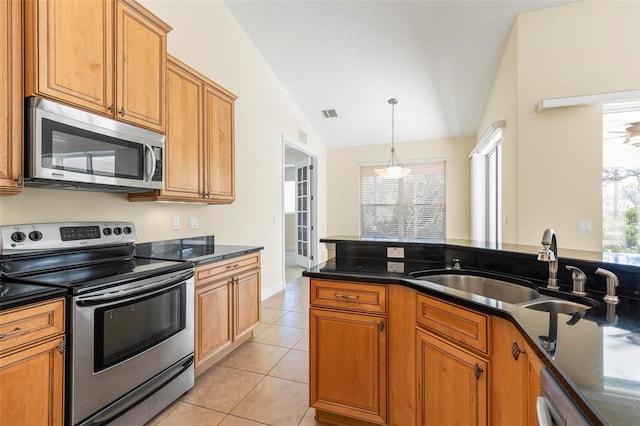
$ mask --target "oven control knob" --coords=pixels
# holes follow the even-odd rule
[[[29,233],[29,239],[33,241],[39,241],[43,238],[43,234],[39,231],[33,231]]]
[[[103,230],[103,235],[105,236],[109,236],[113,233],[112,232],[111,228],[105,227]]]
[[[116,235],[120,235],[122,232],[122,228],[118,227],[116,227],[113,229],[113,233]]]
[[[132,233],[132,228],[128,226],[125,226],[123,229],[124,234],[127,234],[128,235]]]
[[[11,239],[15,242],[22,242],[26,240],[26,234],[23,232],[18,231],[11,234]]]

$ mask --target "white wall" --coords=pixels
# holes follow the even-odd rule
[[[168,37],[168,51],[237,95],[235,124],[236,156],[236,202],[227,206],[212,206],[172,203],[129,203],[124,195],[91,192],[33,189],[27,188],[21,195],[0,198],[0,224],[79,220],[130,220],[135,222],[140,242],[215,234],[217,244],[265,246],[262,256],[262,294],[264,298],[283,288],[283,216],[282,212],[283,152],[282,139],[296,140],[299,128],[308,135],[308,143],[303,147],[318,157],[319,235],[326,235],[326,180],[326,148],[223,2],[216,1],[166,0],[142,0],[143,4],[174,28]],[[190,232],[185,226],[188,216],[198,216],[200,228]],[[172,216],[180,216],[184,227],[179,231],[171,231]]]
[[[474,137],[463,138],[396,143],[396,152],[401,163],[411,166],[407,161],[438,159],[446,160],[446,238],[469,239],[470,235],[470,166],[468,156],[474,145]],[[328,195],[328,235],[360,235],[360,164],[376,162],[385,166],[390,153],[390,144],[332,148],[328,149],[328,159],[330,166],[327,179]]]
[[[498,74],[478,133],[480,137],[491,120],[507,120],[504,158],[509,168],[504,170],[503,181],[510,186],[503,189],[503,211],[511,211],[512,220],[503,226],[504,242],[537,245],[544,229],[551,227],[558,232],[559,247],[598,251],[602,251],[602,204],[601,195],[602,151],[602,109],[598,106],[583,106],[548,110],[536,112],[538,101],[545,99],[640,89],[640,1],[584,1],[522,14],[518,16],[509,41],[515,44],[515,50],[506,49],[501,68],[506,72]],[[593,225],[593,233],[577,233],[577,220],[590,220]],[[506,153],[507,145],[513,150]]]

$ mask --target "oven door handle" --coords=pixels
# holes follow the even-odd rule
[[[170,289],[181,284],[192,277],[194,273],[193,269],[173,275],[168,278],[148,284],[144,284],[133,288],[112,292],[106,291],[97,295],[93,295],[84,297],[79,297],[76,301],[76,306],[84,306],[101,305],[115,301],[120,301],[126,299],[132,299],[138,296],[147,296]]]

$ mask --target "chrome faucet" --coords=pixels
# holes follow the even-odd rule
[[[557,262],[558,256],[556,235],[554,229],[546,229],[543,234],[541,243],[543,247],[538,253],[537,260],[549,263],[549,275],[547,288],[549,289],[558,290],[557,277],[558,264]]]
[[[617,277],[613,272],[600,268],[596,269],[596,274],[602,275],[606,277],[607,295],[603,298],[607,304],[617,304],[619,301],[618,297],[616,294],[616,288],[619,284],[619,281]]]
[[[572,293],[582,296],[586,296],[585,288],[586,276],[583,271],[576,267],[567,265],[565,269],[572,271],[572,275],[573,287]]]

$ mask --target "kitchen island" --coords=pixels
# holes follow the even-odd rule
[[[635,425],[640,417],[640,304],[638,297],[640,268],[621,262],[607,262],[594,253],[571,252],[571,258],[564,257],[565,252],[560,252],[558,273],[561,289],[554,293],[546,290],[547,265],[536,260],[537,248],[511,246],[498,249],[479,243],[455,241],[368,240],[355,237],[337,237],[320,240],[331,245],[330,250],[334,255],[328,262],[314,266],[302,274],[312,279],[312,311],[323,312],[322,304],[314,303],[314,288],[329,287],[369,284],[384,286],[388,298],[386,316],[376,316],[389,333],[384,337],[390,346],[380,352],[388,366],[388,393],[381,394],[380,406],[388,406],[389,414],[369,422],[381,424],[398,424],[393,410],[406,411],[404,419],[416,418],[414,412],[422,404],[396,404],[395,394],[403,389],[390,389],[404,382],[396,380],[407,369],[415,372],[406,357],[398,354],[398,348],[405,351],[417,347],[405,343],[395,345],[410,335],[397,324],[419,330],[418,324],[401,312],[415,310],[421,296],[486,317],[489,329],[505,320],[518,331],[544,367],[548,368],[588,421],[594,424]],[[525,279],[542,294],[564,299],[571,298],[571,275],[565,270],[566,265],[579,266],[587,275],[587,297],[598,302],[596,307],[576,313],[550,313],[470,293],[430,282],[427,276],[417,280],[415,271],[447,271],[455,273],[494,272],[510,280]],[[620,302],[615,306],[603,302],[605,285],[595,273],[598,266],[613,271],[620,279]],[[489,376],[487,411],[484,424],[499,424],[501,408],[493,403],[500,398],[499,377]],[[500,336],[488,337],[489,346],[484,352],[494,372],[502,371],[492,347]],[[393,298],[400,288],[414,293],[403,298],[405,307],[395,310]],[[389,247],[402,249],[404,258],[387,257]],[[400,359],[406,364],[402,369],[395,365]],[[313,353],[314,326],[310,324]],[[403,338],[394,337],[394,332],[405,333]],[[483,353],[474,348],[463,353]],[[461,272],[452,269],[457,262],[461,267]],[[419,385],[403,383],[406,388]],[[415,390],[406,394],[415,398]],[[322,346],[315,346],[316,351],[322,351]],[[549,345],[549,337],[553,338],[553,345]],[[355,297],[345,293],[342,297]],[[355,418],[365,419],[356,413]]]

